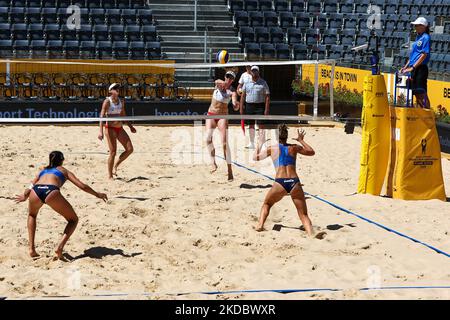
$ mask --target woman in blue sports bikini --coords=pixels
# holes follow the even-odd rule
[[[276,177],[275,182],[266,196],[262,207],[258,225],[255,229],[259,232],[264,230],[264,224],[269,214],[271,207],[276,203],[282,199],[285,195],[290,194],[295,205],[300,219],[308,235],[313,237],[313,230],[311,221],[308,216],[304,192],[301,185],[299,178],[296,171],[296,158],[298,153],[307,156],[313,156],[316,151],[304,141],[305,131],[298,130],[298,136],[295,140],[301,144],[287,144],[288,134],[288,128],[284,124],[279,126],[279,144],[271,146],[264,150],[260,150],[265,141],[259,142],[255,151],[253,159],[257,161],[263,160],[270,156],[274,164],[276,171]],[[324,234],[315,235],[320,238]]]
[[[63,260],[63,249],[76,227],[78,222],[78,218],[71,204],[60,194],[60,189],[67,179],[82,190],[93,195],[106,202],[107,198],[106,194],[97,192],[87,185],[82,182],[71,172],[63,167],[64,155],[58,151],[52,151],[50,157],[49,165],[36,176],[29,188],[25,190],[24,194],[16,196],[16,203],[24,202],[29,199],[28,231],[29,235],[29,253],[32,258],[40,257],[35,249],[35,236],[37,215],[40,209],[45,203],[67,220],[67,225],[64,231],[63,237],[57,248],[55,258]]]

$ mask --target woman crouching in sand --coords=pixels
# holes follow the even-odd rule
[[[299,178],[296,171],[296,160],[297,154],[308,156],[313,156],[316,151],[304,141],[305,131],[298,130],[298,136],[295,140],[301,144],[287,144],[288,134],[288,127],[284,124],[279,126],[279,144],[270,146],[265,150],[260,150],[265,141],[259,141],[253,157],[253,161],[258,161],[263,160],[270,156],[274,164],[276,171],[276,177],[275,182],[266,196],[262,207],[258,225],[254,229],[259,232],[264,230],[264,224],[269,214],[271,207],[276,203],[282,199],[285,195],[290,194],[295,205],[300,219],[305,229],[306,233],[310,236],[314,235],[311,221],[307,213],[307,209],[305,197]],[[326,233],[322,232],[316,235],[316,238],[322,238]]]
[[[107,198],[106,194],[97,192],[87,185],[82,182],[71,172],[63,167],[64,157],[62,153],[58,151],[52,151],[50,155],[49,165],[36,176],[28,189],[26,189],[23,195],[17,195],[15,199],[16,203],[24,202],[29,198],[28,217],[29,249],[29,253],[32,258],[40,257],[35,249],[35,241],[36,221],[39,210],[45,203],[67,220],[67,225],[64,231],[63,237],[57,248],[55,259],[59,259],[63,260],[63,249],[76,227],[78,222],[78,218],[71,204],[60,194],[60,189],[67,179],[82,190],[93,195],[106,202]]]

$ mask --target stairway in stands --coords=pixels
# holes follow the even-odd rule
[[[204,63],[204,57],[205,29],[208,28],[207,45],[207,62],[209,62],[209,53],[211,48],[213,63],[215,54],[220,50],[224,49],[228,51],[233,61],[243,60],[243,55],[239,45],[239,41],[236,32],[233,28],[232,17],[229,13],[225,0],[198,0],[197,14],[197,31],[194,31],[194,0],[173,0],[169,1],[159,0],[150,1],[149,6],[153,13],[157,26],[158,33],[161,38],[162,51],[168,59],[174,60],[178,63]],[[175,75],[177,80],[183,85],[200,88],[212,88],[211,73],[210,69],[177,69]]]

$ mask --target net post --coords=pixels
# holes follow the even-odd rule
[[[314,96],[313,113],[313,117],[316,119],[318,116],[318,104],[319,86],[319,63],[317,60],[315,63],[315,75],[314,92]]]
[[[329,93],[330,97],[330,117],[333,117],[334,115],[334,86],[335,68],[336,63],[334,59],[332,62],[331,68],[330,83]]]

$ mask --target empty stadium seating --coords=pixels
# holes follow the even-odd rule
[[[161,59],[160,46],[154,44],[160,41],[156,34],[151,10],[146,9],[145,1],[111,0],[98,0],[94,1],[88,0],[14,0],[10,1],[0,1],[0,40],[9,40],[13,42],[9,50],[5,47],[1,50],[2,57],[21,58],[58,58],[83,59],[89,58],[100,59]],[[73,18],[73,11],[67,8],[72,5],[78,5],[80,9],[80,17],[79,21]],[[110,54],[106,53],[99,41],[111,41]],[[85,41],[95,41],[94,45],[90,44],[87,48]],[[75,49],[75,41],[79,46],[79,50]],[[132,52],[139,47],[139,53]],[[71,48],[68,54],[66,48]],[[103,50],[98,52],[99,46]],[[56,50],[60,53],[51,53]],[[28,45],[28,50],[24,49]]]
[[[341,62],[355,63],[368,66],[367,57],[360,57],[348,49],[352,47],[368,43],[373,46],[375,41],[368,26],[374,26],[375,20],[368,19],[372,13],[380,13],[380,28],[374,32],[380,37],[380,43],[382,51],[391,53],[394,58],[394,68],[404,64],[407,55],[398,54],[400,50],[408,50],[409,43],[415,39],[410,22],[420,15],[426,17],[432,24],[436,21],[447,21],[443,34],[432,34],[432,61],[435,56],[438,62],[430,64],[431,72],[448,71],[446,57],[448,56],[450,39],[450,0],[430,0],[423,4],[410,0],[400,0],[394,3],[386,0],[344,0],[338,3],[333,0],[294,0],[288,1],[228,0],[228,7],[233,17],[234,25],[238,32],[240,42],[248,59],[271,59],[275,57],[280,57],[292,59],[303,59],[320,57],[337,59]],[[277,30],[276,34],[264,32],[261,27]],[[277,52],[278,48],[283,49],[283,54]],[[286,47],[289,51],[289,57],[286,56]],[[283,37],[279,35],[280,30],[284,33]]]

